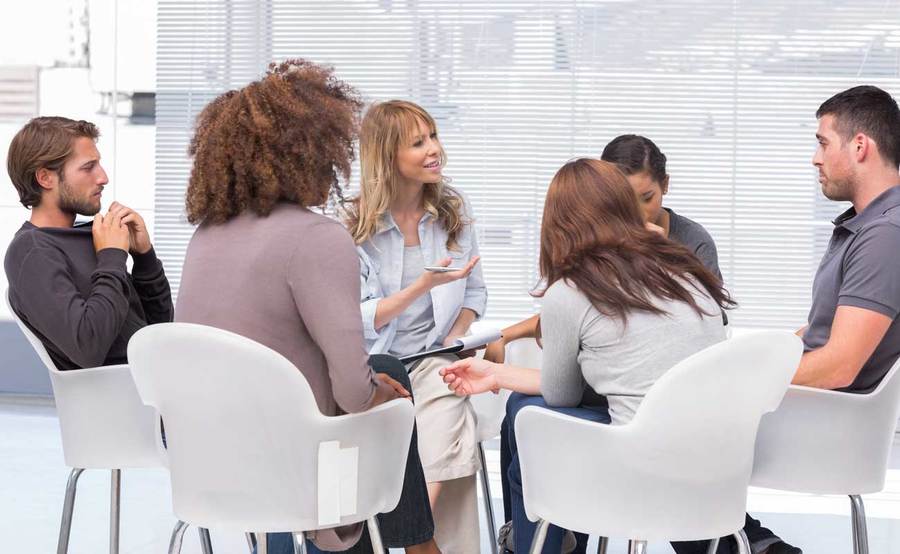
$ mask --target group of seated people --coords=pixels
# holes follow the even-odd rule
[[[608,144],[599,157],[566,161],[549,183],[540,231],[541,314],[503,330],[503,338],[487,347],[484,357],[430,356],[404,365],[398,358],[454,342],[485,312],[487,298],[471,206],[441,172],[447,160],[433,117],[415,103],[397,100],[375,103],[359,119],[364,106],[359,94],[325,67],[298,59],[272,65],[263,78],[217,97],[199,114],[189,152],[194,160],[186,195],[186,218],[197,226],[185,256],[177,306],[140,214],[114,201],[101,215],[101,194],[107,181],[97,148],[98,130],[92,123],[59,117],[35,117],[13,138],[8,155],[8,173],[31,217],[16,234],[4,257],[10,303],[17,316],[41,339],[59,370],[125,363],[128,339],[144,325],[175,320],[214,326],[246,336],[286,356],[308,380],[322,414],[356,413],[400,397],[414,401],[416,418],[399,506],[378,518],[385,545],[412,553],[474,554],[481,551],[474,476],[478,468],[476,422],[469,395],[511,389],[501,441],[505,521],[500,540],[505,551],[528,552],[536,526],[525,515],[513,420],[523,406],[537,405],[604,424],[627,424],[656,380],[679,361],[726,338],[727,310],[737,305],[723,285],[713,238],[701,225],[661,205],[669,186],[665,155],[646,137],[624,134]],[[853,205],[834,221],[834,232],[815,277],[809,320],[799,331],[806,348],[793,383],[860,393],[872,390],[900,354],[900,109],[887,91],[860,85],[833,96],[819,107],[814,162],[824,196]],[[372,552],[366,529],[357,525],[307,533],[309,552]],[[518,368],[503,363],[506,343],[531,336],[543,346],[542,368]],[[755,553],[800,553],[748,515],[745,528]],[[551,527],[543,553],[585,552],[587,537]],[[345,200],[341,183],[349,180],[358,142],[360,161],[359,194]],[[290,533],[268,535],[269,552],[294,552]],[[672,543],[678,553],[707,552],[707,541]],[[718,553],[732,552],[735,543],[722,539]],[[93,216],[92,223],[75,223],[76,215]]]

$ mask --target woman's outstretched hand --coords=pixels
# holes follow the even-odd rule
[[[418,281],[424,290],[429,291],[434,288],[454,281],[467,278],[479,261],[481,256],[476,256],[470,260],[464,266],[453,271],[445,272],[438,272],[424,271],[418,279]],[[435,265],[443,267],[449,267],[452,261],[451,257],[438,261]]]
[[[450,389],[458,396],[464,396],[482,393],[489,391],[497,393],[499,389],[495,373],[498,364],[477,358],[466,358],[441,369],[440,373]]]

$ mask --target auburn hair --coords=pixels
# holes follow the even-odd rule
[[[567,280],[585,294],[596,309],[605,315],[626,321],[628,313],[634,310],[659,314],[666,313],[654,304],[653,299],[660,298],[687,303],[700,314],[705,314],[697,303],[689,287],[708,294],[722,309],[736,306],[720,281],[686,248],[645,227],[637,197],[624,174],[613,163],[582,157],[566,164],[555,175],[547,191],[540,238],[540,270],[547,287],[561,279]]]

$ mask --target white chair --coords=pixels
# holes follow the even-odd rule
[[[488,471],[483,442],[499,436],[502,422],[505,416],[505,407],[510,394],[509,390],[502,390],[497,394],[480,394],[470,396],[470,401],[475,412],[477,421],[476,432],[481,467],[480,471],[483,501],[489,535],[492,554],[498,553],[496,521],[493,508]],[[506,362],[520,367],[540,368],[541,352],[534,339],[529,338],[514,341],[507,345],[505,357]],[[483,350],[478,356],[483,356]]]
[[[115,554],[119,552],[119,537],[121,478],[121,469],[161,467],[165,465],[159,439],[159,418],[155,411],[141,403],[127,365],[106,366],[68,371],[59,371],[41,342],[19,318],[9,304],[8,291],[4,295],[11,314],[49,372],[60,426],[65,464],[72,468],[66,490],[57,550],[57,554],[65,554],[68,549],[78,479],[85,469],[111,469],[110,527],[110,553]]]
[[[742,552],[750,553],[743,527],[756,432],[761,415],[777,408],[802,355],[802,341],[791,333],[767,331],[733,338],[694,354],[668,371],[652,386],[631,423],[616,426],[593,423],[535,407],[523,408],[515,421],[526,513],[531,520],[540,520],[530,552],[541,552],[549,523],[573,530],[604,537],[629,537],[630,552],[645,552],[646,541],[700,540],[735,534]]]
[[[181,323],[152,325],[137,332],[129,342],[128,357],[141,399],[156,408],[165,420],[174,510],[179,520],[171,538],[170,553],[179,552],[185,522],[203,527],[223,527],[260,534],[259,553],[265,553],[264,533],[309,531],[367,521],[375,551],[383,547],[374,515],[392,510],[399,501],[414,420],[413,403],[399,398],[363,413],[332,417],[322,416],[304,375],[289,361],[271,349],[239,335],[210,327]]]
[[[760,423],[751,485],[803,493],[849,495],[851,502],[851,520],[854,554],[869,554],[864,506],[861,495],[881,491],[884,486],[891,446],[900,409],[900,359],[869,394],[855,394],[797,386],[791,386],[778,410],[765,416]]]

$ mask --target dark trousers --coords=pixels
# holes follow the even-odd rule
[[[747,536],[753,552],[760,552],[770,545],[782,540],[771,531],[763,526],[758,521],[746,513],[744,531]],[[682,541],[670,543],[677,554],[706,554],[710,541]],[[724,537],[719,543],[716,554],[731,554],[739,552],[735,540],[731,537]]]
[[[418,453],[416,428],[414,426],[410,444],[401,497],[398,505],[393,511],[383,514],[378,514],[377,518],[383,543],[386,548],[399,548],[424,543],[434,536],[434,524],[430,507],[425,479]],[[369,363],[375,372],[387,374],[405,387],[408,391],[413,392],[406,369],[397,358],[387,355],[374,355],[369,358]],[[293,542],[290,533],[273,533],[268,535],[267,547],[270,554],[293,554]],[[355,554],[371,554],[373,550],[367,528],[364,527],[363,535],[358,543],[344,552]],[[323,553],[310,540],[306,544],[309,554],[318,554]]]

